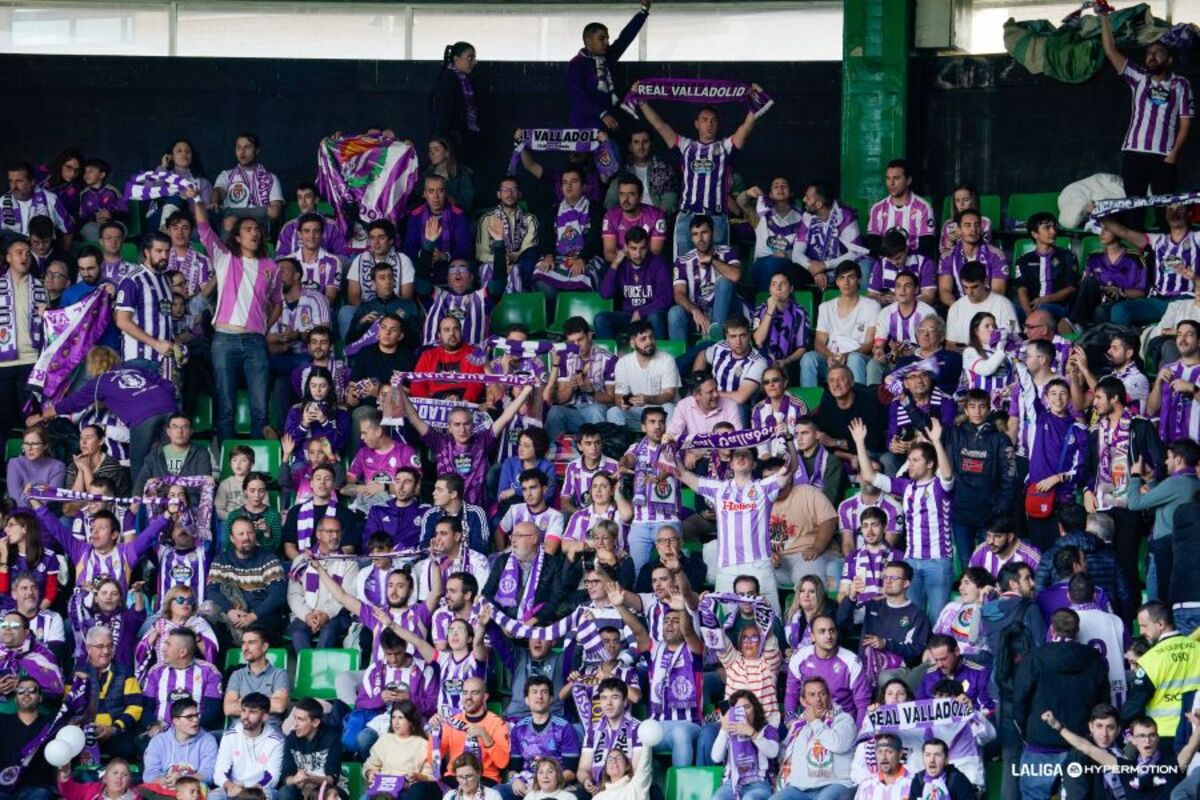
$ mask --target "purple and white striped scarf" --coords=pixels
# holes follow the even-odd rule
[[[498,336],[493,336],[486,339],[481,350],[488,352],[501,351],[505,354],[518,358],[532,359],[551,353],[579,353],[578,346],[565,342],[556,342],[541,340],[524,340],[508,339]]]
[[[422,420],[429,426],[440,431],[448,431],[448,418],[451,411],[460,408],[465,408],[473,414],[473,433],[480,433],[492,427],[493,421],[489,415],[476,404],[443,399],[410,397],[409,400]],[[387,418],[382,423],[388,426],[399,427],[405,424],[403,419]]]
[[[530,386],[537,385],[538,379],[534,376],[526,374],[515,374],[511,375],[484,373],[424,372],[395,371],[392,375],[392,386],[398,386],[405,382],[429,381],[498,384],[513,386]]]
[[[939,365],[936,357],[929,357],[922,360],[894,369],[885,379],[885,386],[888,392],[895,397],[900,396],[904,391],[903,382],[906,377],[919,371],[929,372],[935,379],[939,371]]]
[[[365,348],[378,343],[379,339],[379,327],[382,320],[376,320],[360,338],[344,346],[344,355],[348,358],[353,356]]]
[[[729,746],[726,758],[727,774],[735,797],[740,797],[742,784],[754,781],[758,776],[758,752],[751,738],[740,734],[729,735]],[[745,707],[736,704],[729,709],[730,720],[735,723],[746,723]]]
[[[192,533],[198,541],[206,542],[212,540],[212,518],[216,485],[213,477],[206,475],[199,476],[170,476],[163,478],[152,478],[146,481],[144,492],[151,498],[154,505],[167,505],[166,489],[171,486],[180,486],[186,489],[199,489],[200,495],[196,510],[192,514]]]
[[[314,524],[315,502],[314,498],[310,498],[297,508],[297,548],[303,553],[312,549],[312,538],[314,530]],[[332,493],[326,506],[324,515],[326,518],[336,517],[338,508],[337,495]]]
[[[510,553],[496,590],[494,601],[497,605],[515,607],[518,620],[527,622],[539,609],[533,606],[533,602],[544,561],[544,552],[540,547],[530,567],[524,589],[517,598],[521,574],[518,560],[515,555]]]
[[[764,91],[759,91],[756,99],[750,83],[733,80],[697,78],[652,78],[638,80],[626,94],[620,106],[637,119],[638,102],[656,100],[667,100],[702,105],[713,105],[723,103],[741,103],[759,119],[773,104],[772,98]]]
[[[17,763],[0,771],[0,786],[12,787],[18,784],[23,774],[42,747],[56,735],[62,727],[72,720],[83,717],[94,702],[92,695],[92,682],[82,673],[76,673],[69,690],[58,711],[48,724],[23,747],[17,757]]]
[[[793,478],[793,485],[808,485],[818,489],[824,489],[824,474],[829,455],[827,450],[822,446],[818,444],[814,459],[812,472],[810,476],[804,462],[803,455],[797,454],[797,468]]]
[[[1182,193],[1107,199],[1095,201],[1090,217],[1093,221],[1125,211],[1141,208],[1175,205],[1188,205],[1200,203],[1200,191]]]
[[[398,220],[403,214],[407,199],[418,179],[419,169],[417,154],[411,143],[378,134],[361,134],[327,138],[321,141],[318,148],[317,182],[320,193],[333,204],[342,230],[347,232],[355,220],[348,218],[348,212],[354,209],[358,219],[364,226],[379,219]]]
[[[688,435],[679,441],[678,445],[681,450],[702,449],[737,449],[755,447],[770,440],[775,437],[776,431],[773,417],[766,426],[738,431]]]
[[[199,192],[200,188],[197,182],[190,177],[179,174],[173,171],[151,170],[134,175],[127,180],[124,189],[124,199],[146,201],[183,195],[190,189]]]
[[[620,168],[618,151],[611,137],[601,138],[601,131],[597,129],[555,128],[525,128],[515,145],[509,161],[507,174],[512,175],[516,173],[520,160],[520,154],[525,150],[567,152],[592,152],[596,154],[595,159],[598,171],[603,181],[608,182]]]
[[[94,291],[82,301],[60,309],[47,309],[42,316],[46,343],[32,369],[27,383],[33,396],[29,403],[59,402],[70,387],[70,376],[107,329],[110,321],[109,297],[106,291]]]
[[[731,592],[722,593],[712,592],[701,597],[697,612],[706,652],[711,650],[714,654],[723,651],[727,645],[727,638],[723,630],[732,627],[738,616],[736,612],[728,615],[723,624],[717,619],[717,603],[752,604],[755,623],[760,635],[759,649],[760,655],[765,645],[775,617],[774,610],[766,599],[758,596]]]

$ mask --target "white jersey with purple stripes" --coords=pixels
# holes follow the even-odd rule
[[[678,478],[660,463],[660,457],[669,451],[669,445],[651,443],[648,438],[644,438],[628,448],[625,455],[632,457],[634,464],[634,523],[673,522],[680,520],[680,490]],[[643,502],[638,502],[638,487],[644,492]]]
[[[472,651],[459,659],[448,651],[438,651],[436,661],[439,670],[437,707],[439,715],[445,718],[454,716],[462,710],[461,703],[462,690],[466,681],[471,678],[484,678],[486,670],[486,662],[479,662]]]
[[[725,200],[728,182],[731,177],[730,164],[737,149],[731,137],[705,143],[682,136],[677,136],[676,147],[680,152],[682,164],[682,188],[679,200],[679,210],[696,214],[721,214],[725,212]]]
[[[304,254],[302,248],[285,257],[294,259],[301,265],[301,284],[303,288],[321,292],[330,287],[340,288],[342,280],[342,260],[337,256],[328,252],[323,248],[319,248],[313,260],[309,261],[304,260]]]
[[[1155,255],[1155,282],[1150,291],[1150,296],[1169,298],[1193,295],[1195,282],[1181,274],[1181,270],[1195,271],[1200,265],[1200,233],[1190,232],[1177,243],[1169,233],[1146,233],[1149,247]]]
[[[169,341],[173,338],[171,310],[173,295],[167,275],[142,265],[119,283],[113,310],[131,313],[133,323],[148,335],[156,339]],[[122,356],[125,361],[139,359],[157,362],[161,360],[160,354],[149,345],[143,343],[128,334],[122,333]]]
[[[906,534],[906,559],[936,560],[953,557],[951,523],[953,476],[945,478],[940,473],[929,479],[920,482],[907,478],[876,474],[873,481],[874,485],[883,491],[900,496]]]
[[[763,373],[769,365],[766,358],[751,346],[743,356],[737,356],[728,343],[721,341],[706,348],[705,355],[717,384],[719,391],[731,393],[737,392],[743,380],[750,381],[761,387]]]
[[[170,706],[177,700],[187,697],[202,705],[204,698],[221,698],[221,675],[214,666],[208,662],[197,659],[186,667],[177,668],[165,663],[158,664],[152,667],[145,680],[144,693],[155,699],[157,716],[155,721],[170,724]]]
[[[872,206],[869,212],[868,227],[868,234],[881,236],[891,229],[900,228],[908,234],[908,248],[911,253],[917,250],[919,237],[936,235],[933,209],[929,202],[914,193],[910,193],[907,202],[898,206],[889,195]]]
[[[929,305],[918,300],[913,308],[906,315],[898,302],[881,307],[875,326],[875,342],[896,342],[917,345],[917,329],[923,320],[936,315],[936,311]]]
[[[615,383],[615,372],[617,357],[607,349],[593,343],[585,360],[578,352],[568,352],[562,357],[559,382],[569,382],[579,373],[597,389],[609,389]],[[575,407],[594,404],[595,400],[592,394],[585,393],[576,389],[566,405]]]
[[[499,525],[500,529],[506,532],[512,532],[516,526],[524,522],[532,522],[542,534],[544,539],[554,538],[561,540],[564,528],[564,522],[562,513],[556,509],[548,507],[539,512],[532,511],[525,502],[521,502],[513,505],[506,511]]]
[[[487,318],[486,289],[481,289],[459,295],[437,287],[427,309],[423,330],[422,343],[427,346],[436,346],[438,342],[438,328],[442,319],[448,316],[458,319],[462,328],[463,341],[476,346],[481,346],[486,336],[487,328]]]
[[[718,566],[723,569],[768,559],[771,555],[769,520],[771,507],[781,488],[780,477],[776,474],[760,480],[752,480],[740,485],[734,480],[723,481],[711,479],[700,479],[697,493],[709,500],[716,513],[718,548]]]
[[[605,472],[615,477],[619,468],[618,462],[613,458],[602,455],[597,466],[591,469],[585,466],[582,456],[569,462],[565,471],[560,492],[561,497],[569,497],[578,509],[591,504],[590,489],[592,478],[599,472]]]
[[[778,409],[773,407],[770,399],[766,398],[756,403],[751,412],[751,429],[777,425],[781,421],[791,427],[799,417],[814,413],[817,409],[809,409],[803,401],[789,394],[784,394]],[[758,446],[758,457],[763,458],[786,455],[787,450],[786,441],[780,438],[774,438]]]
[[[1187,79],[1173,72],[1165,81],[1154,80],[1141,66],[1129,59],[1120,75],[1132,89],[1130,122],[1121,150],[1136,152],[1165,155],[1171,151],[1178,135],[1180,119],[1194,117],[1194,101],[1192,89]]]
[[[693,249],[675,259],[673,281],[675,285],[683,284],[686,288],[689,300],[707,313],[711,312],[715,296],[716,280],[721,276],[712,262],[714,258],[730,265],[741,265],[736,252],[730,248],[722,245],[714,245],[711,252],[712,257],[707,265],[701,263],[701,255],[698,250]]]
[[[887,516],[886,532],[903,532],[903,518],[899,504],[889,495],[881,494],[875,503],[867,503],[860,493],[841,502],[838,507],[839,524],[840,530],[853,532],[855,536],[855,548],[864,548],[867,545],[860,532],[861,516],[865,509],[875,507],[881,509]]]
[[[579,542],[586,540],[593,528],[600,522],[606,520],[615,522],[618,526],[618,547],[624,549],[628,540],[627,525],[619,519],[618,509],[615,504],[610,505],[606,512],[598,512],[593,505],[589,504],[580,508],[573,512],[565,527],[561,538]]]

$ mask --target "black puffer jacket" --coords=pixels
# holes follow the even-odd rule
[[[943,445],[952,461],[955,479],[954,496],[955,521],[975,527],[987,526],[995,517],[1006,515],[1015,503],[1017,484],[1015,451],[1010,439],[990,422],[976,426],[965,420],[943,433]]]

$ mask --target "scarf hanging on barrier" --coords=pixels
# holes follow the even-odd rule
[[[776,437],[776,427],[772,418],[766,426],[731,432],[688,435],[679,442],[679,449],[685,450],[698,449],[736,449],[753,447],[771,440]]]
[[[759,119],[771,107],[774,101],[765,91],[759,90],[756,97],[751,84],[743,81],[699,78],[653,78],[638,80],[626,94],[620,106],[634,117],[638,117],[638,105],[640,101],[667,100],[702,105],[712,105],[722,103],[741,103]]]
[[[417,372],[397,371],[392,374],[391,382],[394,387],[406,382],[434,381],[441,382],[488,383],[515,386],[534,386],[538,384],[538,380],[535,376],[524,374],[509,375],[501,374],[474,373],[436,372]]]
[[[1200,191],[1193,192],[1098,200],[1094,204],[1090,216],[1092,221],[1126,211],[1142,208],[1175,205],[1187,205],[1200,203]]]
[[[199,192],[200,188],[195,179],[178,174],[174,171],[153,170],[139,173],[129,178],[124,187],[124,198],[128,200],[149,201],[168,197],[183,196],[189,189]]]
[[[109,326],[110,316],[108,292],[94,291],[82,301],[60,309],[47,309],[42,316],[46,343],[32,369],[27,382],[33,396],[27,404],[27,408],[38,402],[58,402],[66,395],[70,385],[70,376]]]
[[[418,179],[419,167],[416,151],[410,143],[378,134],[361,134],[326,138],[319,143],[317,157],[317,184],[321,195],[333,203],[342,231],[348,231],[355,220],[349,217],[349,212],[355,209],[358,220],[364,225],[380,219],[395,220],[403,215],[407,199]]]
[[[507,174],[512,175],[516,173],[520,160],[520,154],[527,149],[535,151],[580,152],[595,152],[595,161],[602,180],[606,182],[616,175],[620,167],[618,151],[611,137],[600,138],[602,132],[597,129],[553,128],[525,128],[515,145],[508,165]]]

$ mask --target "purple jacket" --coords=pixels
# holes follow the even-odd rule
[[[434,248],[449,253],[451,259],[471,259],[474,253],[470,233],[470,223],[463,211],[452,205],[446,204],[441,215],[442,233]],[[431,213],[427,204],[423,203],[419,207],[410,212],[406,227],[403,251],[415,264],[424,244],[424,232],[425,224]]]
[[[607,91],[600,88],[599,70],[593,57],[582,50],[569,61],[566,74],[570,126],[577,128],[597,128],[602,126],[601,116],[612,112],[615,104],[612,98],[616,93],[615,87],[610,86]],[[639,10],[626,25],[616,40],[610,44],[604,59],[606,72],[611,80],[611,68],[634,41],[648,16],[646,12]]]
[[[89,381],[80,389],[63,399],[55,408],[56,413],[65,415],[84,410],[98,400],[115,416],[131,428],[157,415],[172,413],[177,410],[173,384],[157,375],[141,369],[126,367],[120,367],[108,371]]]
[[[617,299],[616,309],[630,313],[638,311],[643,319],[650,314],[667,310],[673,303],[672,271],[662,258],[651,253],[641,267],[635,267],[628,259],[624,259],[618,267],[607,271],[599,287],[599,294],[606,299]]]

